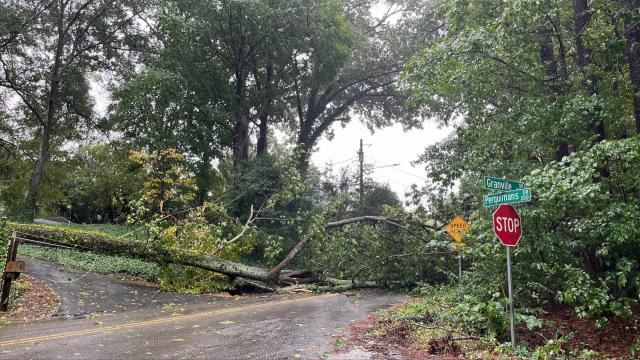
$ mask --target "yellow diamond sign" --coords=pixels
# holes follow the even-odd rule
[[[450,236],[456,241],[456,245],[462,245],[463,243],[461,242],[462,238],[462,233],[471,231],[471,227],[460,215],[456,215],[456,216],[450,223],[445,226],[445,229]]]

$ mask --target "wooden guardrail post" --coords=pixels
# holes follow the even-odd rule
[[[9,296],[13,279],[17,279],[22,271],[24,271],[24,262],[20,262],[16,261],[17,253],[19,242],[15,231],[14,230],[11,237],[9,240],[9,246],[7,252],[7,257],[3,274],[2,292],[0,296],[0,311],[7,311],[8,309]]]

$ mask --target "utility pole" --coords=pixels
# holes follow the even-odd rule
[[[360,204],[362,205],[364,202],[364,182],[363,178],[364,166],[364,158],[363,145],[363,141],[364,140],[360,139],[360,146],[358,154],[359,156],[360,171],[359,176],[359,182]]]

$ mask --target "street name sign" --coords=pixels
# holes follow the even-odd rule
[[[499,206],[493,214],[493,228],[494,232],[503,245],[508,246],[516,246],[522,235],[521,219],[515,208],[511,205],[506,205],[504,204]]]
[[[489,194],[483,196],[483,203],[484,207],[490,207],[499,205],[504,204],[510,204],[530,201],[532,196],[531,189],[527,188],[509,191]]]
[[[484,179],[484,187],[490,190],[509,191],[518,189],[522,189],[526,187],[524,183],[500,178],[489,177],[485,176]]]

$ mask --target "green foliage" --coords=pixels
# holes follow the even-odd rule
[[[8,308],[10,309],[17,305],[18,300],[25,294],[28,289],[28,285],[19,279],[12,282],[11,291],[9,295],[8,304]]]
[[[4,219],[0,219],[0,269],[4,269],[6,260],[6,256],[8,249],[8,244],[11,233],[10,229],[9,229],[8,225]],[[5,215],[0,215],[0,217]]]
[[[230,216],[225,208],[218,204],[205,202],[202,206],[195,207],[187,211],[181,219],[174,218],[170,222],[162,217],[156,216],[146,224],[145,231],[149,236],[145,242],[146,246],[162,249],[162,251],[171,250],[174,257],[160,262],[161,270],[159,274],[159,282],[165,288],[176,291],[192,293],[199,293],[226,290],[231,290],[236,286],[225,276],[200,269],[177,265],[170,263],[177,256],[215,256],[222,259],[236,262],[251,252],[253,246],[255,230],[247,224],[243,226],[238,219]]]
[[[19,254],[29,256],[51,262],[78,269],[90,271],[102,274],[122,274],[134,277],[138,277],[154,282],[158,281],[159,268],[157,264],[137,259],[129,258],[122,256],[116,256],[100,254],[86,251],[81,252],[73,250],[50,248],[26,244],[22,244],[19,248]]]
[[[134,210],[129,223],[140,224],[154,217],[161,221],[167,219],[175,220],[175,214],[184,211],[195,197],[195,180],[191,177],[186,168],[186,159],[180,152],[173,148],[158,150],[152,154],[142,151],[131,151],[129,157],[132,162],[139,165],[145,178],[144,184],[138,199],[130,204]]]
[[[128,214],[129,201],[135,196],[142,186],[142,178],[140,173],[134,171],[136,167],[128,161],[126,149],[116,148],[103,144],[89,146],[82,146],[73,151],[69,160],[67,173],[61,178],[60,186],[63,197],[53,205],[58,213],[74,222],[110,222],[121,223],[125,222]]]
[[[212,293],[218,293],[222,291],[230,291],[236,289],[236,284],[231,280],[225,276],[220,274],[216,274],[200,269],[184,266],[172,265],[171,264],[162,266],[159,275],[159,280],[160,286],[164,289],[181,293],[199,294]]]
[[[535,171],[527,178],[538,197],[534,207],[524,212],[533,230],[542,234],[544,241],[530,241],[525,251],[535,255],[532,259],[536,259],[531,269],[538,266],[537,276],[553,275],[562,280],[555,285],[544,284],[551,293],[555,291],[558,300],[572,305],[580,316],[614,314],[627,317],[631,310],[630,306],[638,302],[640,279],[639,257],[635,250],[640,245],[639,220],[640,210],[638,206],[640,182],[640,136],[625,140],[602,142],[587,151],[574,154],[557,163]],[[542,253],[548,259],[545,266],[539,263]],[[554,229],[550,233],[544,229]]]
[[[445,1],[440,5],[439,13],[445,30],[417,56],[406,65],[404,80],[412,92],[409,103],[414,112],[454,127],[452,136],[427,148],[417,163],[423,163],[432,182],[423,188],[414,188],[415,203],[424,203],[436,219],[447,221],[454,213],[461,213],[471,220],[473,231],[466,238],[465,256],[470,265],[465,282],[469,288],[464,315],[478,314],[477,328],[486,322],[487,329],[501,330],[506,309],[494,312],[505,298],[504,250],[495,239],[490,223],[491,211],[480,207],[483,175],[523,180],[533,190],[533,202],[518,206],[523,222],[523,238],[514,252],[515,297],[520,308],[568,304],[580,317],[595,316],[601,326],[611,315],[628,316],[640,299],[640,261],[636,250],[639,245],[640,137],[633,135],[633,89],[620,32],[624,13],[617,2],[587,4],[590,19],[584,29],[573,29],[575,4],[546,1],[509,1],[495,11],[486,11],[488,4],[485,0]],[[586,49],[587,65],[580,63],[579,45]]]

